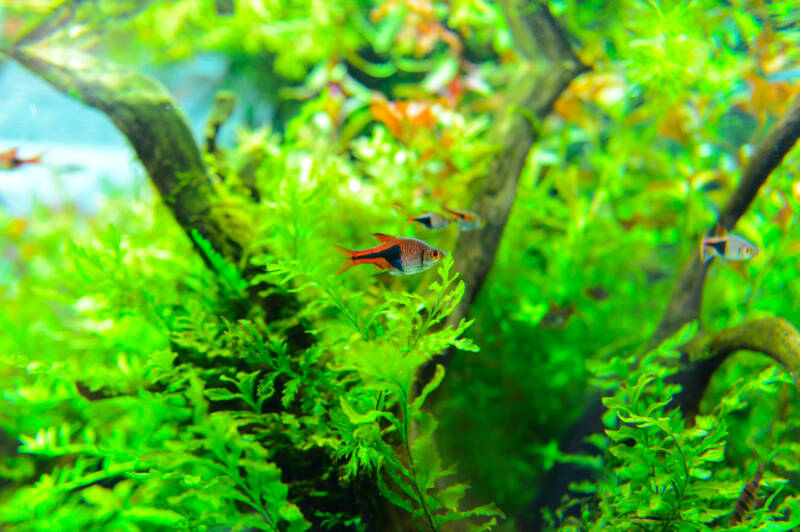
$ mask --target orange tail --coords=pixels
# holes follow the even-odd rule
[[[346,257],[345,261],[341,269],[338,271],[337,275],[340,275],[352,267],[356,265],[354,258],[354,251],[350,249],[334,244],[331,245],[335,248]]]
[[[41,154],[34,157],[20,160],[21,163],[33,164],[40,163],[41,161]]]

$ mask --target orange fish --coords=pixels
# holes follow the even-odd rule
[[[447,212],[453,220],[461,229],[466,230],[478,229],[484,227],[486,223],[484,219],[475,212],[464,209],[454,209],[448,208],[444,203],[441,206],[443,210]]]
[[[407,217],[408,221],[411,223],[415,222],[420,224],[429,229],[436,230],[446,227],[451,223],[450,219],[438,213],[432,212],[427,212],[417,216],[409,215],[408,213],[399,202],[395,202],[394,205],[397,210]]]
[[[375,232],[374,236],[382,243],[378,246],[362,250],[351,250],[337,245],[333,245],[344,254],[347,258],[339,273],[340,274],[354,266],[361,264],[372,264],[384,271],[388,271],[391,275],[409,275],[424,271],[432,267],[444,257],[445,252],[433,247],[422,241],[414,238],[399,238]]]
[[[13,170],[24,164],[30,164],[39,163],[41,155],[32,158],[26,159],[19,158],[17,154],[19,149],[14,148],[6,152],[0,154],[0,170]]]

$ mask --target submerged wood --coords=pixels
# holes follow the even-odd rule
[[[744,214],[773,170],[778,166],[800,137],[800,96],[793,101],[786,114],[776,123],[750,159],[738,184],[719,219],[719,223],[725,230],[730,231]],[[648,344],[650,349],[679,330],[683,325],[699,318],[702,301],[704,282],[711,263],[702,263],[698,252],[683,266],[661,321]]]
[[[507,102],[497,114],[491,134],[492,142],[501,148],[476,192],[475,199],[470,208],[486,219],[486,226],[479,231],[460,232],[453,257],[465,286],[465,293],[458,306],[447,319],[446,324],[452,326],[467,316],[492,266],[508,217],[516,196],[517,185],[531,147],[538,138],[537,124],[549,115],[556,100],[572,81],[590,68],[580,61],[570,47],[562,29],[545,4],[525,8],[525,15],[516,0],[507,0],[501,3],[512,32],[515,47],[526,60],[522,63],[521,70],[507,90]],[[422,384],[430,379],[437,364],[446,364],[452,356],[451,349],[431,361],[420,374]]]
[[[800,334],[792,323],[783,318],[774,317],[751,321],[713,333],[696,335],[691,341],[681,347],[682,351],[686,352],[693,358],[713,358],[721,355],[725,357],[737,351],[744,350],[762,353],[770,357],[783,366],[791,375],[799,389],[797,374],[800,370]]]
[[[800,366],[800,352],[797,332],[792,324],[780,318],[772,318],[738,326],[707,337],[710,357],[688,363],[686,367],[672,377],[671,381],[682,384],[682,391],[675,396],[671,407],[680,408],[688,419],[692,419],[697,412],[705,390],[714,373],[731,353],[744,349],[761,352],[773,357],[791,372],[796,372]],[[729,232],[745,213],[774,169],[778,167],[800,137],[800,96],[793,101],[785,115],[774,125],[751,158],[719,219],[720,224]],[[703,263],[697,251],[682,267],[659,325],[645,347],[646,351],[656,347],[686,324],[700,318],[704,283],[711,263]],[[558,507],[571,482],[592,479],[593,473],[580,465],[557,463],[546,475],[542,485],[546,487],[538,498],[528,505],[525,518],[519,523],[519,530],[538,530],[542,528],[541,510],[546,507],[553,510]],[[559,446],[562,452],[570,454],[591,454],[597,452],[585,441],[588,436],[604,431],[602,416],[606,411],[599,393],[595,393],[589,399],[582,415],[567,431]],[[759,338],[759,334],[778,334],[776,339]]]
[[[224,218],[215,216],[216,193],[184,115],[177,107],[171,95],[159,82],[143,74],[94,57],[83,52],[66,48],[29,46],[12,49],[9,54],[21,64],[44,79],[57,89],[103,112],[128,139],[151,179],[178,222],[189,236],[194,228],[222,255],[234,260],[240,257],[245,243],[236,239],[226,230]]]

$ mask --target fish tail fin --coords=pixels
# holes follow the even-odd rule
[[[716,249],[708,245],[704,242],[701,243],[700,257],[702,262],[704,263],[708,262],[712,260],[716,254]]]
[[[726,252],[726,241],[724,237],[711,237],[703,240],[701,246],[701,258],[703,262],[709,262],[713,257],[718,257],[722,260],[724,260]]]
[[[345,261],[340,269],[337,273],[337,275],[340,275],[352,267],[356,265],[356,263],[354,260],[354,251],[352,250],[336,244],[332,244],[333,247],[339,251],[342,255],[346,257]]]

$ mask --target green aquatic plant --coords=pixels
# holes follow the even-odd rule
[[[764,403],[763,395],[775,396],[792,383],[788,376],[771,367],[755,375],[742,376],[720,396],[708,413],[687,422],[681,411],[670,407],[682,386],[672,379],[679,369],[680,347],[697,334],[695,323],[687,326],[656,348],[645,354],[633,366],[626,359],[591,365],[595,378],[604,391],[603,403],[609,409],[604,417],[607,428],[604,435],[593,438],[592,444],[603,453],[603,460],[588,462],[602,471],[599,481],[575,487],[586,497],[571,500],[567,505],[585,505],[578,516],[564,520],[559,529],[618,530],[632,527],[645,530],[725,529],[743,485],[743,475],[725,463],[730,423],[757,398]],[[761,484],[763,506],[748,513],[744,524],[748,529],[793,530],[800,522],[800,495],[783,490],[796,473],[796,445],[785,445],[781,434],[795,430],[796,421],[783,422],[772,420],[752,451],[756,465],[767,463],[770,456],[783,456],[779,466],[781,474],[767,473]]]
[[[0,415],[0,522],[15,530],[74,527],[119,529],[436,530],[537,528],[536,494],[562,496],[569,482],[549,477],[564,462],[592,471],[577,486],[588,496],[556,513],[553,526],[599,529],[724,529],[742,485],[769,455],[761,488],[765,503],[750,512],[741,526],[783,530],[796,525],[796,396],[788,378],[771,365],[797,371],[798,245],[797,130],[796,33],[790,2],[694,2],[353,1],[229,2],[205,0],[125,2],[87,1],[13,3],[2,52],[74,99],[101,110],[127,137],[160,197],[128,191],[87,221],[70,209],[38,211],[25,221],[0,212],[0,327],[0,392],[9,406]],[[375,232],[421,238],[451,255],[437,270],[416,276],[371,276],[363,266],[338,277],[334,244],[361,249]],[[201,150],[173,98],[152,76],[203,54],[216,54],[228,67],[218,95]],[[763,251],[757,259],[734,267],[694,260],[700,240],[715,220],[742,233]],[[426,231],[393,212],[395,202],[420,213],[445,204],[477,210],[488,222],[480,232]],[[565,445],[592,431],[603,457],[582,455]],[[276,106],[272,124],[259,123],[253,110],[268,101]],[[240,121],[233,145],[217,137],[228,121]],[[582,417],[585,396],[598,387],[601,395]],[[687,342],[694,330],[675,333],[697,319],[703,327]],[[765,334],[780,334],[783,342],[763,342]]]

